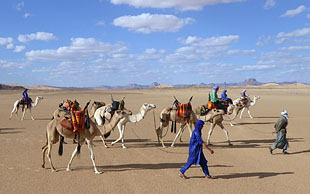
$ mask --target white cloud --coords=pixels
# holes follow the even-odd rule
[[[6,46],[7,49],[11,49],[15,47],[14,46],[13,42],[14,42],[13,38],[9,37],[6,38],[0,37],[0,46]]]
[[[97,57],[104,57],[105,55],[109,55],[122,52],[128,48],[117,44],[115,45],[98,41],[93,38],[71,38],[71,46],[61,47],[55,50],[50,49],[42,50],[33,50],[25,53],[26,57],[30,60],[53,61],[69,60],[73,61],[91,59]]]
[[[16,8],[19,12],[24,6],[24,2],[21,2],[17,4]]]
[[[26,47],[22,45],[19,45],[15,46],[14,52],[18,53],[19,52],[23,52],[21,51],[25,50]]]
[[[280,16],[283,17],[293,17],[301,13],[306,10],[306,7],[302,5],[297,8],[293,10],[288,10],[282,15]]]
[[[25,20],[26,19],[31,16],[33,16],[29,13],[25,13],[24,16]]]
[[[229,35],[227,36],[220,36],[207,38],[205,39],[197,37],[190,36],[182,43],[187,44],[194,46],[210,47],[215,46],[226,46],[231,44],[239,39],[239,36],[237,35]]]
[[[271,36],[263,36],[265,35],[259,37],[257,42],[256,45],[259,46],[264,46],[269,43],[270,39],[271,41]]]
[[[264,7],[264,9],[270,9],[274,7],[276,3],[275,0],[266,0]]]
[[[28,42],[34,40],[41,40],[46,41],[51,40],[55,40],[57,39],[54,35],[53,33],[43,32],[36,32],[38,33],[34,33],[23,35],[20,34],[18,37],[18,40],[21,42]]]
[[[27,64],[20,62],[15,62],[3,60],[0,60],[0,69],[22,69],[27,66],[25,65]]]
[[[245,65],[243,66],[242,66],[238,68],[235,69],[238,71],[261,71],[274,68],[277,66],[273,65]]]
[[[298,29],[291,32],[287,33],[282,32],[278,33],[277,38],[281,38],[296,37],[310,36],[310,28],[304,28],[302,29]]]
[[[279,48],[279,50],[284,51],[299,51],[306,50],[310,50],[310,46],[291,46],[289,47],[285,47]]]
[[[98,20],[97,25],[105,25],[105,23],[102,19],[101,21],[99,21]]]
[[[235,50],[230,50],[226,53],[232,55],[248,55],[256,53],[256,50],[252,49],[250,50],[241,50],[237,49]]]
[[[309,19],[310,19],[310,13],[308,13],[307,15],[306,13],[306,18]]]
[[[202,10],[204,6],[219,4],[224,3],[228,3],[243,2],[247,0],[110,0],[112,4],[121,5],[121,4],[125,4],[138,8],[175,8],[183,11],[192,10]]]
[[[113,24],[120,27],[127,28],[131,31],[134,31],[147,34],[149,33],[156,32],[176,32],[178,31],[186,25],[189,24],[195,20],[191,18],[187,18],[181,19],[173,15],[164,15],[154,14],[154,15],[147,13],[143,13],[143,14],[136,16],[124,16],[114,19]]]

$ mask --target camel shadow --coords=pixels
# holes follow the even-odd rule
[[[120,172],[138,170],[153,170],[172,169],[179,169],[185,165],[185,162],[181,162],[183,163],[169,163],[147,164],[136,164],[138,163],[132,164],[122,164],[118,165],[100,166],[96,166],[105,172]],[[77,171],[82,170],[89,170],[93,168],[92,166],[85,166],[83,167],[79,167],[72,169]],[[214,168],[221,167],[232,167],[234,166],[224,165],[209,165],[209,167],[216,167]],[[59,170],[66,170],[63,168],[59,168]],[[200,169],[200,166],[194,166],[198,168],[199,167]]]
[[[244,122],[240,123],[233,124],[235,125],[259,125],[270,124],[274,124],[274,122],[253,122],[255,123],[251,122]]]
[[[0,128],[0,134],[10,134],[23,133],[22,131],[14,131],[12,130],[26,129],[24,128]]]
[[[37,118],[34,120],[52,120],[52,118]]]
[[[260,120],[260,118],[264,119],[271,118],[279,118],[279,116],[261,116],[257,117],[253,117],[255,118],[259,118]]]

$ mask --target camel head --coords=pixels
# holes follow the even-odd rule
[[[44,99],[43,96],[37,96],[36,98],[39,100]]]
[[[255,101],[256,100],[260,99],[260,96],[254,96]]]
[[[148,110],[155,109],[156,107],[156,105],[152,104],[144,103],[143,105],[143,109]]]

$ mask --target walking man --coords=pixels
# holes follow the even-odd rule
[[[180,171],[181,172],[179,176],[182,178],[186,179],[187,178],[184,174],[187,169],[192,165],[197,165],[199,164],[201,166],[206,178],[212,178],[210,174],[208,169],[207,162],[208,162],[205,157],[202,150],[202,146],[206,146],[204,147],[212,154],[215,152],[207,146],[205,142],[203,142],[201,135],[201,131],[203,127],[204,123],[202,120],[198,120],[196,124],[195,130],[193,132],[190,140],[189,149],[189,155],[188,160],[184,167],[181,168]]]
[[[283,149],[283,154],[288,154],[287,150],[288,146],[289,145],[286,137],[287,131],[286,126],[287,128],[288,122],[288,113],[285,109],[282,113],[281,111],[281,115],[279,118],[277,122],[274,126],[275,130],[277,134],[277,136],[275,142],[273,146],[269,147],[270,152],[272,155],[273,150],[277,149],[275,148]]]

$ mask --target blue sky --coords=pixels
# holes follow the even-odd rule
[[[0,83],[9,84],[66,86],[85,87],[103,85],[125,85],[130,83],[149,84],[156,81],[162,84],[179,84],[237,82],[253,77],[262,82],[276,82],[287,81],[310,82],[310,0],[190,0],[68,0],[64,1],[56,0],[26,0],[22,1],[10,0],[1,0],[0,8]]]

